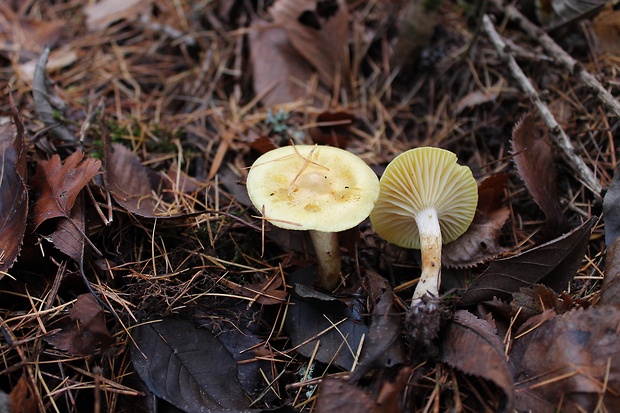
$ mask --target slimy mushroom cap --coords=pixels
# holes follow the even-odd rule
[[[256,208],[264,212],[264,218],[277,227],[295,230],[310,230],[326,232],[338,232],[354,227],[368,216],[374,205],[379,193],[379,181],[375,173],[362,159],[350,152],[335,147],[314,145],[297,145],[278,148],[264,154],[255,161],[248,174],[246,183],[249,196]]]

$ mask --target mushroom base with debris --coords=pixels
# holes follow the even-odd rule
[[[449,309],[441,299],[440,297],[433,297],[428,295],[424,295],[413,302],[406,312],[404,326],[406,333],[406,338],[408,342],[411,360],[417,363],[437,358],[439,355],[439,348],[438,339],[441,328],[450,317],[451,313]]]
[[[455,153],[439,148],[423,147],[413,149],[400,154],[389,164],[380,180],[380,195],[370,216],[371,222],[378,235],[384,239],[401,247],[421,249],[422,265],[420,281],[416,287],[406,319],[407,329],[414,348],[421,349],[422,353],[435,351],[433,343],[440,329],[445,312],[439,296],[439,290],[441,282],[441,253],[442,243],[452,242],[465,232],[473,220],[478,200],[478,186],[469,167],[458,165]]]

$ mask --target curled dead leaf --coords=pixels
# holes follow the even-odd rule
[[[28,190],[26,184],[27,175],[26,170],[26,161],[24,147],[24,128],[12,98],[9,96],[12,118],[15,125],[8,124],[0,125],[0,218],[0,268],[0,280],[14,264],[20,252],[26,228],[26,222],[28,211]]]
[[[503,226],[510,216],[510,210],[502,205],[502,201],[506,182],[509,174],[498,174],[485,179],[478,188],[479,202],[473,221],[467,231],[454,241],[443,246],[442,259],[442,265],[454,268],[468,268],[489,260],[499,255],[504,250],[499,244],[499,237]]]

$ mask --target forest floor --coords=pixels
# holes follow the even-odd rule
[[[535,5],[524,2],[519,11],[496,0],[482,2],[446,1],[436,10],[425,10],[422,1],[304,1],[74,0],[42,2],[10,0],[0,4],[0,167],[0,411],[23,412],[186,412],[306,411],[405,412],[620,411],[620,245],[614,242],[620,232],[620,182],[612,185],[617,158],[620,84],[620,16],[609,6],[552,16],[543,24],[536,21]],[[453,151],[478,182],[478,209],[468,232],[443,248],[441,306],[418,318],[410,299],[420,275],[420,254],[380,239],[368,219],[341,234],[342,276],[332,292],[314,287],[316,260],[306,232],[284,230],[263,219],[248,197],[245,181],[252,162],[271,149],[294,144],[334,145],[356,154],[380,176],[390,161],[408,149],[430,146]],[[527,20],[550,28],[550,37]]]

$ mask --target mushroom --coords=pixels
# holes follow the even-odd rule
[[[359,157],[347,151],[330,146],[308,145],[294,145],[271,150],[258,158],[252,166],[248,174],[246,184],[249,196],[255,207],[262,211],[264,219],[281,228],[295,230],[309,230],[317,258],[319,273],[317,285],[326,290],[331,290],[338,284],[341,266],[340,251],[337,232],[352,228],[368,217],[379,194],[379,180],[374,171]]]
[[[371,223],[380,237],[403,248],[421,249],[422,267],[421,277],[413,295],[413,300],[421,299],[425,294],[438,298],[441,279],[441,246],[453,241],[466,231],[474,216],[478,199],[477,185],[470,169],[466,166],[458,165],[456,154],[440,148],[420,147],[400,154],[388,165],[380,180],[380,195],[370,216]]]

